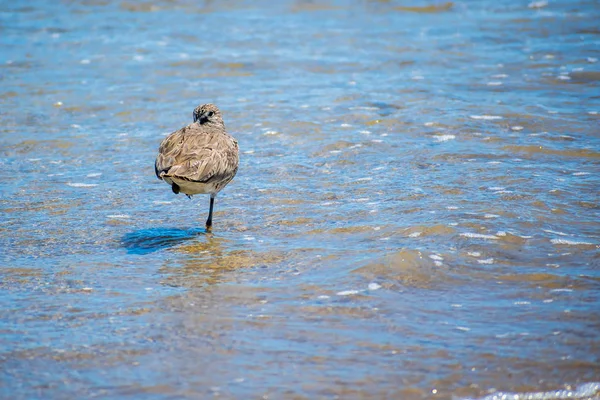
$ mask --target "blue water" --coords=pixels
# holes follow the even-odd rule
[[[13,398],[309,398],[481,398],[495,393],[546,398],[597,398],[600,309],[600,194],[600,62],[600,8],[595,1],[502,2],[286,1],[276,2],[141,2],[113,1],[1,3],[0,10],[0,299],[0,397]],[[229,132],[239,141],[241,165],[237,177],[217,197],[213,234],[204,233],[209,197],[179,197],[154,176],[153,161],[162,137],[192,121],[192,109],[205,101],[219,105]]]

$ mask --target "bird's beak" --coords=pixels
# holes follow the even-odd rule
[[[193,119],[194,123],[198,120],[198,116],[195,111],[194,113],[193,111]]]

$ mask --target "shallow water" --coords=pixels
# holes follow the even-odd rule
[[[600,176],[600,29],[600,7],[596,1],[502,2],[299,1],[263,2],[163,1],[151,2],[92,1],[5,3],[0,8],[0,249],[0,398],[34,398],[334,398],[598,398],[600,375]],[[164,135],[190,122],[194,106],[209,101],[220,105],[229,130],[240,142],[241,164],[237,177],[217,198],[213,235],[203,232],[209,198],[176,196],[153,175],[154,156]]]

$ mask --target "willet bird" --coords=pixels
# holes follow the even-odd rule
[[[237,141],[227,133],[220,110],[214,104],[204,104],[195,108],[193,112],[193,123],[182,128],[170,134],[161,142],[155,164],[155,172],[158,178],[170,185],[175,194],[182,192],[190,198],[196,194],[210,194],[210,207],[206,227],[208,232],[212,226],[213,205],[218,192],[224,188],[233,178],[238,170],[239,158]]]

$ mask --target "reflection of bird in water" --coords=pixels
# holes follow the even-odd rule
[[[206,222],[206,229],[211,230],[214,200],[218,192],[224,188],[233,178],[238,170],[239,158],[237,141],[231,136],[226,131],[220,110],[214,104],[205,104],[194,108],[193,116],[194,122],[169,135],[161,142],[155,164],[155,172],[158,178],[163,180],[170,185],[175,194],[181,192],[190,197],[196,194],[210,194],[210,206],[208,218]]]

